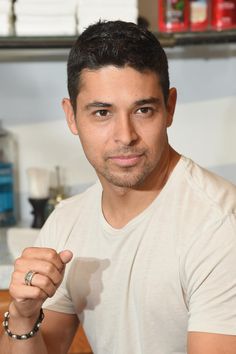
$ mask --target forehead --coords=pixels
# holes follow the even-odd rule
[[[83,69],[80,77],[80,81],[79,96],[84,95],[90,93],[95,93],[99,94],[102,93],[106,95],[121,94],[121,92],[125,92],[130,94],[136,92],[145,94],[145,92],[160,92],[161,90],[160,82],[159,77],[155,72],[148,70],[141,72],[135,69],[128,66],[122,67],[117,67],[110,65],[97,69],[93,70],[87,69]]]

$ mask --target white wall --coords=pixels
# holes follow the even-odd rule
[[[26,168],[33,166],[43,167],[53,170],[55,165],[59,165],[63,167],[64,174],[63,181],[70,189],[71,193],[83,189],[97,178],[85,159],[78,138],[71,135],[66,125],[60,103],[62,98],[67,95],[66,86],[66,60],[62,61],[6,62],[0,62],[0,119],[3,119],[6,128],[13,132],[18,142],[19,156],[19,176],[21,215],[23,219],[31,219],[28,199],[28,182],[26,176]],[[171,82],[178,90],[178,104],[173,125],[169,131],[170,143],[180,152],[191,157],[200,164],[215,171],[236,183],[236,86],[235,82],[236,72],[236,45],[226,45],[222,46],[204,46],[172,49],[168,49]]]
[[[198,46],[190,48],[179,48],[175,50],[168,51],[169,56],[171,85],[178,87],[178,103],[176,111],[174,123],[169,133],[170,139],[175,147],[181,152],[191,157],[202,165],[207,167],[235,183],[236,183],[236,86],[235,82],[236,72],[236,44],[232,45],[215,45]]]

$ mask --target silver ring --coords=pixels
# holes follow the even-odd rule
[[[25,274],[24,280],[26,285],[28,286],[32,286],[32,282],[33,276],[37,273],[31,270],[29,271]]]

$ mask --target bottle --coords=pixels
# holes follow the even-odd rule
[[[209,21],[209,7],[208,0],[190,0],[190,30],[193,31],[203,31],[208,29]]]
[[[158,24],[160,32],[178,32],[187,31],[189,28],[189,0],[159,0],[158,3],[159,4],[158,11]]]
[[[55,208],[63,199],[67,198],[67,195],[66,195],[64,186],[61,183],[61,168],[58,166],[56,166],[55,169],[56,185],[53,189],[53,187],[50,188],[50,197],[48,201],[46,212],[46,216],[48,217]]]
[[[15,216],[15,207],[14,184],[14,142],[12,137],[10,133],[2,128],[1,120],[0,122],[0,227],[4,227],[9,226],[15,224],[16,219]]]
[[[212,29],[217,30],[223,30],[236,29],[236,0],[212,0],[212,16],[211,23]]]

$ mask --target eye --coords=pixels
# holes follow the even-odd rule
[[[136,114],[141,115],[147,117],[152,116],[154,112],[154,108],[152,107],[141,107],[137,109]]]
[[[107,117],[110,113],[108,110],[104,109],[100,110],[98,110],[94,112],[94,115],[98,117]]]
[[[147,113],[150,111],[150,107],[141,107],[143,108],[139,108],[137,112],[140,111],[140,113],[146,114]]]

